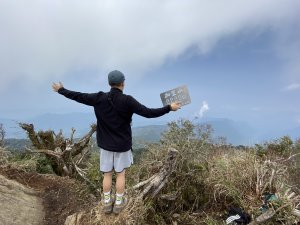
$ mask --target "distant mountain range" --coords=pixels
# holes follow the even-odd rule
[[[43,114],[35,117],[22,120],[0,119],[0,123],[3,123],[6,133],[6,137],[11,138],[23,138],[27,136],[22,129],[18,125],[18,123],[30,123],[34,125],[36,130],[48,130],[50,129],[56,131],[54,132],[59,132],[60,128],[67,136],[70,132],[72,127],[76,129],[75,136],[81,136],[87,132],[90,124],[95,123],[96,120],[94,115],[91,113],[80,113],[58,114],[47,114]]]
[[[72,127],[76,129],[75,137],[79,137],[85,134],[89,129],[89,125],[96,122],[94,114],[90,113],[71,113],[67,114],[45,114],[22,121],[17,121],[10,119],[0,119],[0,121],[4,126],[7,138],[25,138],[26,134],[18,125],[19,122],[31,123],[35,125],[36,130],[46,130],[50,129],[58,132],[61,128],[65,135],[69,135]],[[264,135],[259,134],[257,130],[245,122],[234,121],[234,120],[223,118],[203,118],[201,119],[196,119],[192,122],[199,124],[211,124],[214,131],[213,136],[216,137],[221,136],[226,138],[228,143],[236,145],[252,145],[267,140],[271,140],[280,137],[284,135],[288,135],[294,139],[300,136],[300,127],[298,127],[284,131],[271,131]],[[135,141],[140,141],[155,142],[159,141],[162,132],[167,130],[167,121],[161,120],[160,118],[156,119],[148,119],[137,116],[134,116],[133,121],[133,136]]]
[[[234,121],[234,120],[223,118],[202,118],[202,119],[198,121],[194,121],[197,123],[204,124],[211,124],[213,129],[213,135],[215,138],[218,137],[226,137],[228,143],[230,143],[236,145],[242,144],[245,145],[250,145],[255,141],[256,137],[256,131],[255,129],[245,122]]]

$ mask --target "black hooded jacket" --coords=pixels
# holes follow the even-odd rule
[[[97,119],[97,142],[98,146],[106,150],[116,152],[124,152],[130,150],[132,147],[132,136],[131,125],[132,116],[134,113],[147,118],[152,118],[159,117],[171,111],[170,105],[160,108],[148,108],[141,104],[135,99],[132,96],[123,94],[121,90],[117,88],[111,88],[110,92],[105,93],[101,91],[97,93],[82,93],[68,90],[64,88],[59,88],[58,93],[68,98],[87,105],[94,107],[94,111]]]

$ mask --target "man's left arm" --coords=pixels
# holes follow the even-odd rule
[[[152,118],[159,117],[171,111],[177,111],[179,108],[180,110],[180,103],[173,103],[170,105],[165,106],[160,108],[149,108],[143,105],[137,101],[137,100],[130,96],[128,96],[127,102],[132,112],[144,117],[148,118]]]

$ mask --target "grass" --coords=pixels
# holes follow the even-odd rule
[[[300,219],[292,215],[292,210],[300,206],[299,190],[300,186],[299,180],[300,172],[300,155],[295,155],[300,152],[300,140],[293,141],[286,137],[267,143],[253,147],[238,148],[222,143],[215,144],[212,139],[212,128],[208,125],[198,125],[186,120],[169,123],[169,129],[163,135],[160,143],[148,145],[143,152],[139,152],[138,160],[127,172],[127,181],[128,192],[131,197],[137,195],[130,187],[149,178],[159,171],[166,156],[169,147],[173,147],[179,151],[176,167],[168,182],[155,199],[147,198],[142,202],[136,202],[117,218],[102,215],[99,208],[93,208],[84,216],[86,224],[200,224],[224,224],[224,217],[231,206],[242,208],[253,217],[259,216],[263,212],[259,209],[263,203],[263,193],[274,193],[279,200],[275,202],[268,202],[269,206],[277,210],[276,215],[264,224],[289,224],[300,222]],[[99,171],[99,154],[93,152],[86,165],[87,176],[95,185],[100,187],[102,182],[102,175]],[[25,168],[37,169],[27,162],[32,162],[37,159],[24,157],[16,164],[20,165],[25,164]],[[166,196],[173,196],[167,199]]]

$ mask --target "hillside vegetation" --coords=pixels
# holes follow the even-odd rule
[[[150,178],[162,169],[169,147],[176,149],[178,153],[173,170],[164,186],[155,197],[146,197],[140,202],[136,202],[118,216],[103,216],[98,205],[92,205],[81,212],[80,219],[77,224],[188,224],[226,224],[225,220],[229,217],[229,211],[233,209],[239,209],[249,216],[249,221],[243,224],[296,224],[300,222],[300,199],[299,195],[300,185],[300,141],[285,137],[252,147],[246,147],[242,146],[236,147],[227,144],[222,137],[216,140],[212,138],[212,129],[210,125],[196,125],[186,119],[169,123],[167,132],[164,132],[159,143],[150,144],[141,151],[135,150],[135,164],[127,171],[127,180],[128,194],[134,201],[141,191],[133,188],[134,185]],[[0,162],[2,167],[18,169],[25,172],[54,173],[50,163],[44,154],[32,153],[11,154],[8,150],[2,148],[0,152]],[[88,179],[90,194],[100,200],[102,175],[99,171],[99,155],[97,151],[90,150],[89,158],[81,165],[81,169],[84,173],[86,180],[79,176],[74,178],[85,184]],[[256,223],[253,221],[258,218]]]

